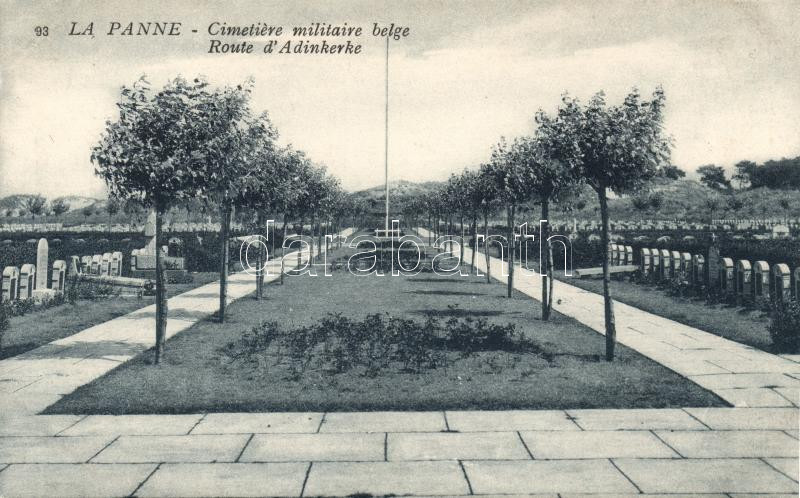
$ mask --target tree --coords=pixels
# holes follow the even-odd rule
[[[562,160],[575,177],[583,179],[596,193],[599,201],[602,225],[603,267],[603,286],[607,361],[613,361],[616,342],[616,331],[612,299],[610,295],[608,191],[621,195],[640,189],[656,176],[661,168],[669,163],[671,140],[663,135],[665,96],[662,88],[658,87],[654,92],[650,101],[644,101],[635,89],[626,96],[622,104],[614,106],[607,105],[604,93],[599,91],[586,105],[581,105],[578,100],[565,95],[556,118],[541,124],[541,134],[546,137],[553,158]]]
[[[113,197],[109,197],[106,202],[104,208],[108,215],[108,230],[110,231],[111,227],[112,219],[115,214],[119,212],[121,205],[120,200]]]
[[[700,182],[708,187],[719,191],[731,189],[731,185],[730,180],[726,178],[724,168],[713,165],[705,165],[697,168],[696,172],[700,177]]]
[[[198,95],[197,102],[203,117],[198,126],[198,140],[204,145],[197,152],[198,173],[205,178],[204,188],[219,207],[221,227],[220,277],[219,308],[218,316],[220,323],[224,322],[227,303],[227,282],[229,259],[229,238],[231,217],[239,191],[243,189],[253,171],[250,166],[258,153],[264,136],[270,136],[274,131],[266,113],[253,117],[249,105],[253,83],[250,79],[244,83],[233,87],[225,87],[211,91],[203,91]]]
[[[757,163],[748,160],[744,160],[739,162],[734,166],[735,172],[731,179],[738,181],[739,189],[744,189],[746,185],[753,185],[757,171]]]
[[[35,220],[36,216],[41,215],[44,211],[46,203],[46,199],[40,195],[32,195],[26,197],[23,202],[23,206],[27,212],[31,215],[32,220]]]
[[[51,209],[53,213],[56,217],[60,216],[70,210],[70,204],[64,198],[60,198],[53,201],[51,205]]]
[[[85,219],[85,221],[88,221],[89,216],[92,216],[95,212],[95,206],[92,204],[88,204],[82,208],[81,212]]]
[[[540,247],[544,244],[544,251],[539,253],[540,263],[544,263],[544,272],[542,276],[542,320],[548,321],[552,310],[553,266],[552,248],[549,238],[550,203],[556,200],[561,193],[576,183],[562,161],[552,158],[548,146],[546,131],[541,137],[516,139],[511,149],[514,162],[524,168],[526,189],[534,194],[541,206],[540,228]],[[541,123],[549,123],[553,118],[540,111],[536,116],[536,122]],[[556,149],[553,154],[558,154]]]
[[[510,145],[502,137],[500,142],[494,146],[490,165],[488,169],[489,174],[493,181],[498,197],[505,206],[507,215],[508,243],[509,250],[508,263],[507,298],[511,297],[513,289],[514,266],[516,243],[514,229],[516,211],[520,204],[528,200],[531,195],[528,172],[518,161],[519,157],[511,152]]]
[[[714,218],[714,214],[720,207],[720,199],[716,194],[712,194],[704,200],[704,206],[709,213],[710,219],[710,223],[713,223]]]
[[[677,180],[686,176],[686,172],[674,165],[666,165],[659,171],[659,176],[672,180]]]
[[[119,106],[119,115],[116,121],[109,121],[98,143],[92,150],[91,159],[96,166],[95,173],[105,181],[111,195],[119,199],[135,201],[151,207],[155,210],[155,246],[161,247],[163,218],[168,208],[186,198],[206,196],[206,173],[199,162],[208,155],[206,148],[215,146],[202,132],[206,130],[207,110],[205,106],[207,98],[206,82],[199,79],[189,82],[180,77],[168,82],[161,90],[153,90],[143,76],[131,86],[123,86]],[[159,363],[163,354],[166,325],[167,308],[162,251],[156,250],[156,320],[155,363]]]

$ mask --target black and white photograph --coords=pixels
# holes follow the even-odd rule
[[[0,0],[0,498],[25,497],[594,497],[792,497],[800,495],[800,8],[799,0],[265,0]]]

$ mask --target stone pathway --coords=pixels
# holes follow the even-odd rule
[[[368,494],[548,496],[768,496],[798,496],[798,410],[790,401],[798,386],[781,378],[799,380],[800,365],[628,307],[617,305],[620,341],[728,399],[743,400],[727,391],[753,391],[752,397],[768,403],[766,407],[600,410],[559,410],[325,413],[223,413],[180,415],[127,415],[121,416],[33,415],[81,379],[99,375],[105,364],[87,363],[70,381],[49,390],[43,385],[59,379],[44,377],[22,388],[22,392],[42,381],[41,389],[3,402],[0,424],[0,496],[300,496]],[[556,308],[596,329],[602,328],[602,302],[592,295],[558,282],[555,295],[563,301]],[[137,353],[133,351],[105,351],[76,360],[77,353],[67,358],[74,366],[85,360],[119,362]],[[518,278],[521,291],[536,296],[539,278]],[[188,313],[175,319],[180,322],[210,308],[188,308],[202,293],[184,301]],[[67,363],[56,362],[49,370],[40,364],[37,375],[56,375]],[[83,342],[101,342],[113,328],[85,337]],[[252,290],[251,278],[236,284],[240,296]],[[765,401],[769,391],[787,402]],[[171,334],[184,329],[184,323],[174,323]],[[24,372],[24,364],[2,372]],[[499,275],[501,262],[493,261],[492,269]],[[759,375],[775,375],[768,385]],[[135,327],[129,326],[129,337],[137,337]],[[73,343],[78,352],[91,348]]]

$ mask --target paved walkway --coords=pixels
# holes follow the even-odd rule
[[[49,369],[32,358],[11,368],[0,361],[0,376],[31,371],[40,377],[3,400],[0,436],[0,496],[294,496],[345,495],[357,493],[433,495],[642,496],[663,493],[673,496],[796,496],[798,491],[798,410],[796,406],[800,364],[758,351],[620,304],[617,308],[620,341],[739,405],[764,407],[631,410],[570,410],[479,412],[465,411],[398,413],[293,413],[93,416],[67,415],[31,415],[67,392],[141,351],[152,339],[152,329],[144,333],[131,324],[110,342],[115,327],[101,329],[75,343],[45,346],[75,348],[72,353],[45,349],[44,354],[61,354]],[[596,295],[557,282],[558,309],[597,330],[602,328],[602,302]],[[170,310],[186,310],[174,318],[170,334],[185,329],[196,314],[214,311],[212,304],[189,306],[205,300],[198,289],[170,300]],[[118,342],[140,349],[123,352],[112,348],[77,359],[95,343]],[[536,297],[540,278],[522,277],[517,280],[519,290]],[[242,296],[252,291],[252,277],[231,284],[231,296]],[[500,276],[502,262],[494,260],[491,269]],[[67,371],[69,381],[59,385],[59,374]]]

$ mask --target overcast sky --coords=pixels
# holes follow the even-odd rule
[[[360,40],[364,53],[358,56],[248,55],[209,55],[207,27],[213,20],[236,25],[263,22],[288,27],[313,21],[362,25],[369,33],[372,21],[410,26],[409,38],[392,43],[390,57],[390,179],[435,180],[488,159],[490,145],[501,137],[531,133],[536,109],[554,110],[564,90],[584,99],[602,88],[616,102],[634,85],[646,93],[662,83],[668,96],[666,130],[675,138],[674,164],[691,171],[701,164],[714,163],[729,167],[740,159],[762,160],[800,154],[800,26],[797,1],[738,2],[713,0],[692,2],[594,2],[475,1],[375,2],[149,2],[150,7],[131,7],[127,1],[37,2],[0,2],[0,195],[20,193],[103,196],[103,183],[95,177],[88,157],[108,118],[114,120],[119,87],[145,73],[155,85],[179,74],[191,77],[202,73],[214,84],[238,83],[251,74],[255,79],[254,109],[268,110],[281,135],[280,142],[293,144],[338,175],[349,190],[383,183],[384,43],[366,33]],[[101,36],[110,21],[182,21],[184,36],[169,39]],[[70,22],[95,22],[95,38],[66,37]],[[48,25],[49,37],[32,36],[36,25]]]

